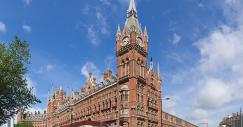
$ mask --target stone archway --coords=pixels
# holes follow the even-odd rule
[[[127,121],[121,121],[120,124],[121,127],[129,127],[129,122]]]

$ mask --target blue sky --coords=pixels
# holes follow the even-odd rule
[[[143,27],[147,26],[149,37],[149,57],[153,57],[155,66],[159,61],[163,80],[163,96],[171,97],[171,101],[163,102],[164,110],[196,123],[209,122],[211,126],[217,126],[221,119],[232,112],[237,112],[242,105],[243,95],[243,66],[242,62],[243,58],[243,2],[240,0],[136,0],[138,12],[139,20]],[[110,69],[116,72],[115,43],[115,36],[118,24],[122,27],[124,26],[129,0],[23,0],[0,0],[0,41],[6,43],[11,41],[15,35],[29,42],[32,56],[28,74],[26,76],[30,85],[34,86],[36,94],[42,101],[43,103],[33,106],[36,109],[44,109],[46,106],[46,99],[48,91],[53,87],[62,87],[70,92],[72,89],[77,90],[84,85],[88,71],[92,71],[99,78],[105,70]]]

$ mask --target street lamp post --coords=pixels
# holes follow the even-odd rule
[[[162,120],[161,121],[162,127],[163,127],[163,105],[162,107],[163,103],[162,105],[163,100],[167,101],[171,99],[168,97],[166,98],[162,98],[161,101],[161,108],[162,112],[161,116],[162,114],[161,118]]]
[[[242,111],[240,107],[240,127],[242,127],[243,126],[242,123]]]
[[[70,122],[70,127],[72,127],[72,118],[73,120],[72,115],[72,110],[73,110],[71,106],[70,108],[70,120],[71,124]]]
[[[162,100],[166,100],[166,101],[171,99],[168,97],[167,98],[163,98]]]

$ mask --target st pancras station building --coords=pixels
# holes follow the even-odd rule
[[[187,121],[170,114],[162,111],[162,80],[160,76],[159,66],[155,70],[152,59],[148,59],[148,35],[146,27],[142,31],[138,18],[136,6],[134,0],[130,0],[130,3],[124,27],[122,29],[118,27],[116,35],[116,50],[117,70],[117,74],[113,74],[110,70],[104,73],[102,82],[97,82],[91,72],[84,88],[80,88],[79,92],[73,92],[69,97],[62,88],[54,90],[48,97],[48,101],[47,110],[43,112],[37,111],[31,113],[29,112],[19,112],[17,116],[17,123],[26,122],[31,122],[34,127],[197,127],[197,126]]]

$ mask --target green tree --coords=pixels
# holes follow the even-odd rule
[[[19,123],[15,126],[18,127],[33,127],[33,123],[28,121],[20,123]]]
[[[21,40],[17,37],[15,37],[15,39],[7,45],[2,43],[0,43],[0,125],[7,122],[5,121],[19,112],[17,111],[26,109],[32,105],[38,103],[40,103],[40,101],[32,92],[33,88],[29,88],[27,82],[26,78],[27,68],[26,66],[31,62],[29,62],[30,58],[30,54],[27,42]]]

